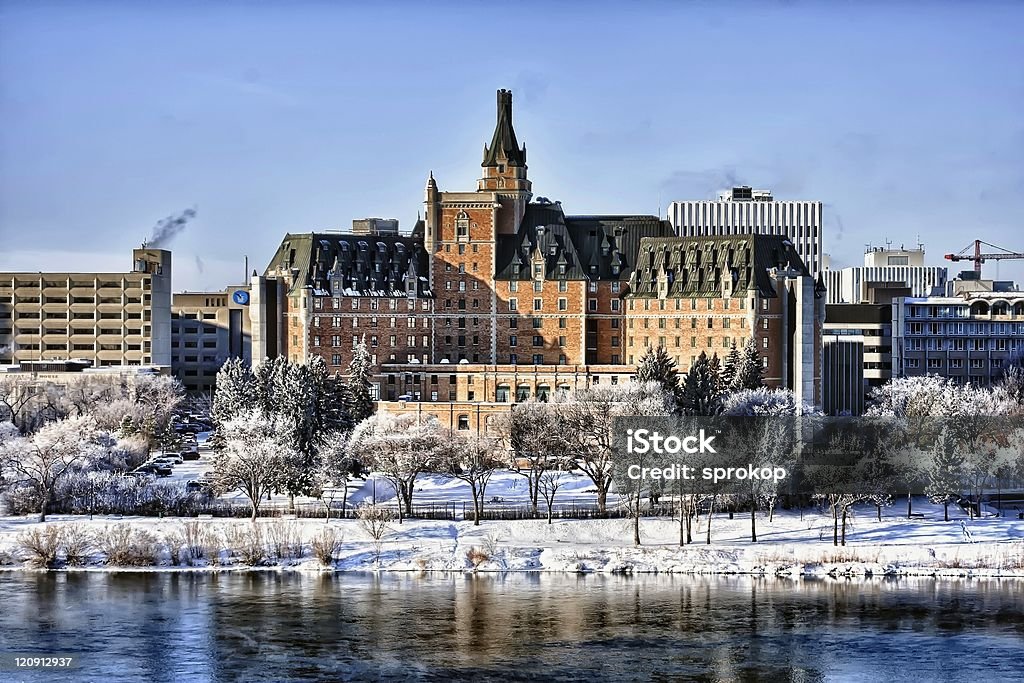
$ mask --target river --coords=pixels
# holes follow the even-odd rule
[[[0,574],[0,653],[71,655],[74,668],[56,671],[0,670],[3,681],[169,681],[408,680],[721,681],[763,679],[778,681],[1024,681],[1024,586],[1018,581],[852,580],[793,581],[773,578],[570,575],[553,574],[461,575],[246,573],[9,573]]]

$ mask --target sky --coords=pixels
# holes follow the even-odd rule
[[[1024,252],[1024,2],[513,2],[107,2],[0,1],[0,270],[127,270],[131,249],[150,236],[158,220],[194,208],[195,216],[172,242],[175,290],[217,289],[243,280],[246,264],[262,272],[285,233],[350,228],[353,217],[396,217],[406,230],[415,223],[430,170],[443,191],[475,189],[484,145],[493,133],[496,89],[513,89],[515,133],[526,146],[535,195],[561,201],[568,214],[664,213],[671,200],[711,198],[734,183],[769,189],[780,199],[821,200],[825,206],[825,248],[836,265],[859,265],[866,244],[925,245],[931,266],[977,239]],[[984,274],[1024,282],[1024,261],[986,264]],[[971,266],[951,263],[951,273]]]

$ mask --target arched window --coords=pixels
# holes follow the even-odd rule
[[[510,392],[510,388],[508,384],[499,384],[496,388],[496,394],[495,398],[496,402],[508,402]]]
[[[457,429],[462,431],[469,430],[469,414],[460,414],[457,418]]]
[[[456,234],[457,238],[468,239],[469,235],[469,215],[464,211],[460,211],[456,218],[455,225],[456,223]]]
[[[530,388],[528,384],[519,384],[516,389],[516,401],[520,402],[528,400],[530,396]]]
[[[546,402],[548,400],[550,392],[550,386],[547,384],[540,384],[537,388],[536,395],[538,400]]]
[[[971,305],[970,312],[972,316],[977,315],[987,315],[989,312],[989,305],[985,302],[976,302]]]

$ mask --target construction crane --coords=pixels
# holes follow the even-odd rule
[[[975,240],[973,244],[973,255],[969,253],[972,249],[972,245],[969,245],[956,254],[947,254],[943,257],[951,262],[968,261],[973,261],[975,272],[980,279],[982,264],[988,260],[1005,260],[1024,259],[1024,253],[1018,252],[1012,252],[1001,247],[979,240]],[[982,252],[982,245],[1001,251],[995,252]]]

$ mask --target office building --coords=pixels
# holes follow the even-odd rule
[[[947,276],[946,267],[925,266],[925,251],[922,246],[912,249],[868,246],[864,254],[864,265],[824,271],[824,280],[829,304],[857,304],[890,303],[894,297],[925,297],[945,287]]]
[[[82,360],[95,367],[130,365],[171,366],[171,251],[139,247],[132,252],[132,268],[125,272],[108,273],[86,272],[34,272],[0,273],[0,364],[19,364],[25,361],[51,361]]]
[[[716,200],[673,201],[668,208],[668,218],[677,235],[685,237],[714,236],[733,236],[747,234],[786,236],[792,241],[798,254],[812,276],[816,277],[823,270],[822,201],[776,200],[769,190],[756,190],[745,185],[721,192]]]

